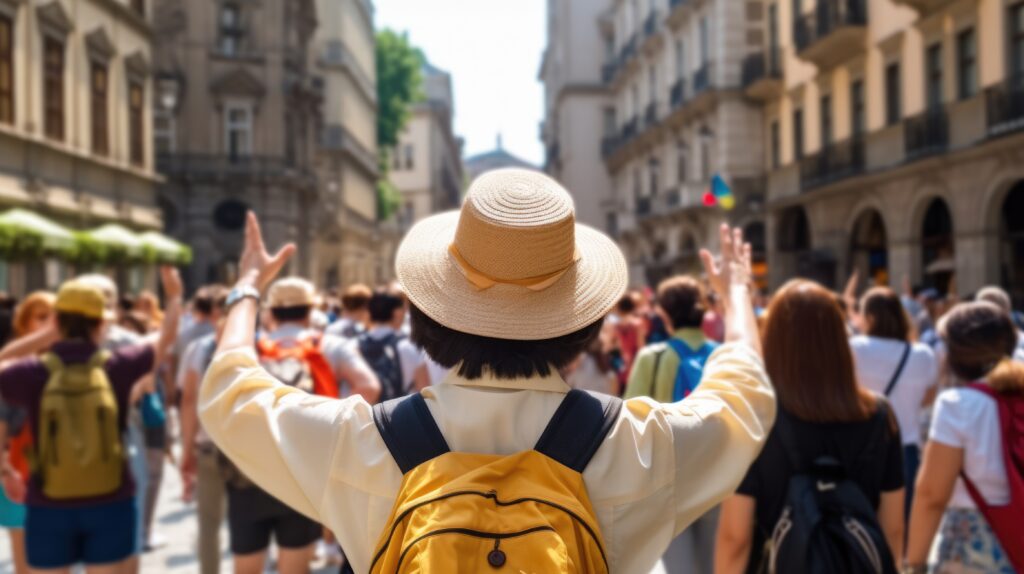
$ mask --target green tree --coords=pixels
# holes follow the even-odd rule
[[[389,153],[398,143],[398,139],[410,116],[412,105],[423,98],[421,69],[424,59],[423,53],[410,43],[406,34],[400,34],[388,28],[378,32],[376,36],[376,59],[378,96],[377,137],[379,153],[380,177],[377,184],[378,216],[382,220],[387,219],[396,211],[401,201],[401,195],[389,181]]]

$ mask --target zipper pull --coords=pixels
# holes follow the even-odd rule
[[[504,552],[499,549],[500,539],[496,538],[493,550],[488,554],[487,559],[490,566],[496,569],[503,567],[506,562],[506,556]]]

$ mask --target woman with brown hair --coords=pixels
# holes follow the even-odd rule
[[[715,560],[717,574],[759,573],[768,556],[763,550],[784,510],[790,478],[825,456],[836,459],[877,512],[877,520],[894,557],[902,556],[904,521],[904,484],[900,435],[884,400],[858,385],[843,316],[831,293],[816,283],[797,279],[785,285],[771,302],[762,336],[766,367],[776,390],[779,407],[778,419],[759,458],[753,464],[736,494],[722,504]],[[890,573],[896,566],[895,562],[883,570]]]
[[[947,349],[947,363],[954,376],[965,386],[944,390],[936,401],[930,433],[930,441],[926,446],[910,523],[906,573],[927,573],[927,561],[937,530],[939,535],[937,573],[942,574],[1011,574],[1016,572],[993,529],[978,509],[979,497],[987,505],[996,506],[1010,504],[1011,494],[1004,456],[997,395],[1024,395],[1024,365],[1011,360],[1017,341],[1017,333],[1010,317],[995,305],[985,302],[960,304],[939,322],[938,332]],[[961,477],[966,477],[976,490],[972,494]],[[1007,545],[1005,549],[1020,551]]]
[[[885,396],[889,401],[899,425],[904,451],[904,474],[907,487],[906,511],[909,515],[914,483],[920,461],[921,425],[920,419],[923,405],[933,399],[938,379],[938,361],[930,347],[913,341],[911,322],[897,293],[886,287],[871,288],[861,299],[859,307],[864,334],[855,336],[850,341],[855,361],[857,380],[868,390]]]

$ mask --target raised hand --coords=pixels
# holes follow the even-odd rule
[[[167,300],[173,300],[180,299],[183,294],[183,284],[179,273],[177,269],[171,266],[162,266],[160,269],[160,277],[164,295]]]
[[[295,252],[295,244],[287,244],[271,257],[265,246],[258,220],[254,213],[250,211],[247,215],[245,234],[245,245],[239,264],[240,284],[249,284],[262,291],[269,285],[280,272],[289,259]]]
[[[728,297],[731,286],[749,286],[752,276],[752,252],[750,244],[744,242],[743,234],[740,228],[731,229],[727,224],[721,224],[720,233],[721,256],[717,260],[709,250],[701,249],[700,256],[709,282],[713,290],[724,299]]]

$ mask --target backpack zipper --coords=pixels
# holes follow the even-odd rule
[[[410,550],[417,544],[425,539],[440,535],[449,534],[460,534],[473,537],[495,541],[495,550],[497,550],[501,540],[520,537],[534,533],[541,532],[555,532],[554,528],[550,526],[539,526],[517,532],[509,533],[494,533],[462,528],[449,528],[428,532],[415,539],[404,549],[399,558],[396,568],[396,573],[400,571],[401,565]]]
[[[500,501],[495,490],[485,491],[458,491],[439,496],[419,503],[406,509],[395,520],[387,539],[374,558],[371,564],[370,571],[385,553],[398,526],[411,512],[425,505],[459,496],[468,495],[479,496],[493,500],[499,506],[510,506],[526,502],[534,502],[546,505],[559,510],[567,514],[584,527],[587,532],[597,545],[606,570],[608,569],[608,563],[602,543],[597,535],[587,522],[574,512],[565,507],[552,502],[536,498],[524,498],[508,501]]]
[[[844,526],[857,541],[873,565],[875,572],[882,573],[882,562],[880,554],[870,535],[860,522],[847,516],[844,520]]]

